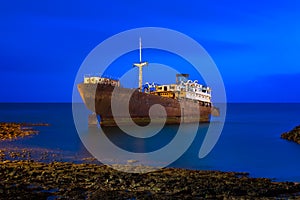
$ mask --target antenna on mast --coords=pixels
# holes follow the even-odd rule
[[[139,47],[140,61],[139,63],[135,63],[133,64],[134,66],[139,68],[139,88],[138,88],[141,93],[142,90],[142,77],[143,77],[142,73],[142,69],[143,67],[148,65],[148,62],[142,62],[142,41],[140,36],[139,41]]]
[[[142,45],[141,36],[139,39],[139,46],[140,60],[140,64],[142,61]]]

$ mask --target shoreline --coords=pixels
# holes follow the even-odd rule
[[[100,199],[195,199],[238,199],[242,198],[249,199],[260,199],[291,198],[300,196],[300,184],[296,182],[281,182],[268,178],[255,178],[246,172],[225,172],[213,170],[196,170],[180,168],[164,168],[151,172],[142,174],[121,172],[100,163],[94,158],[88,157],[71,162],[61,161],[60,156],[52,154],[55,152],[33,149],[11,149],[9,148],[0,150],[0,181],[0,197],[7,199],[15,199],[19,198],[23,199],[40,198],[44,199],[51,198]],[[136,166],[137,171],[143,171],[147,166]],[[128,165],[118,165],[119,169],[135,166]]]
[[[118,171],[100,163],[94,157],[74,157],[70,162],[62,161],[59,152],[55,152],[54,150],[44,149],[1,147],[0,152],[0,199],[62,199],[66,198],[81,199],[242,199],[261,199],[292,198],[300,196],[300,184],[296,182],[281,182],[268,178],[253,178],[246,172],[226,172],[211,170],[197,170],[178,168],[163,168],[156,171],[142,174],[136,173],[127,173]],[[8,141],[20,139],[37,134],[39,133],[31,127],[36,126],[49,126],[49,124],[15,123],[0,123],[0,128],[5,127],[1,133],[5,136],[0,141]],[[146,166],[135,166],[139,172],[146,168]],[[117,165],[121,168],[134,167],[131,165]],[[10,124],[11,129],[6,127]]]
[[[248,173],[195,170],[172,168],[166,168],[144,174],[120,172],[105,165],[83,163],[81,164],[76,164],[69,162],[56,162],[46,163],[31,161],[12,161],[6,160],[0,162],[0,179],[3,180],[0,184],[0,196],[6,199],[25,198],[47,198],[51,197],[83,199],[126,199],[130,198],[143,199],[186,199],[193,198],[204,199],[245,198],[266,199],[299,197],[300,193],[300,184],[291,182],[272,182],[272,180],[267,178],[251,178]]]

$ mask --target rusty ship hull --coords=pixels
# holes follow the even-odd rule
[[[218,115],[218,109],[212,106],[204,105],[200,102],[196,102],[189,99],[181,99],[181,100],[159,96],[151,94],[140,92],[138,90],[113,86],[109,84],[87,84],[81,83],[77,85],[80,94],[87,108],[100,117],[100,126],[116,126],[116,119],[118,119],[118,123],[128,124],[131,120],[140,125],[146,125],[152,121],[160,121],[160,117],[159,114],[156,118],[150,118],[149,111],[152,106],[158,104],[164,107],[166,114],[164,118],[166,124],[173,124],[202,122],[200,123],[210,122],[210,115]],[[130,113],[130,117],[121,111],[114,115],[112,109],[112,95],[116,96],[114,105],[121,106],[125,106]],[[128,94],[131,94],[129,102],[123,100],[127,98]],[[118,93],[112,93],[116,87]],[[126,107],[126,102],[129,105]]]

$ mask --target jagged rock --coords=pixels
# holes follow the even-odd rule
[[[18,138],[20,138],[39,133],[35,130],[31,127],[36,126],[49,126],[49,124],[43,123],[31,123],[33,124],[27,123],[18,123],[4,122],[0,122],[0,140],[14,140]]]
[[[104,165],[94,164],[76,164],[65,162],[60,162],[44,163],[29,161],[6,161],[0,162],[0,180],[6,180],[0,182],[0,195],[2,199],[16,199],[24,196],[28,199],[34,199],[56,197],[63,199],[132,199],[219,199],[272,199],[276,197],[292,197],[300,192],[300,185],[290,182],[280,182],[274,183],[270,179],[262,178],[250,178],[247,173],[190,170],[170,168],[162,169],[158,171],[144,174],[128,173],[117,171]]]
[[[281,136],[281,138],[291,141],[295,142],[299,144],[300,144],[300,126],[296,126],[295,128],[288,132],[283,133]]]

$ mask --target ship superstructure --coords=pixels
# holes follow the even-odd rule
[[[200,102],[203,106],[211,106],[211,89],[201,84],[199,84],[197,80],[193,81],[192,80],[188,80],[189,75],[187,74],[177,74],[176,77],[176,83],[174,84],[169,84],[161,85],[153,83],[152,84],[146,83],[143,87],[143,91],[147,93],[164,97],[177,99],[179,100],[183,99],[187,99],[196,101]]]
[[[87,84],[96,84],[94,85],[101,84],[105,84],[114,86],[119,87],[120,87],[120,82],[121,81],[110,78],[108,78],[97,76],[85,75],[84,78],[84,82],[82,83]]]

